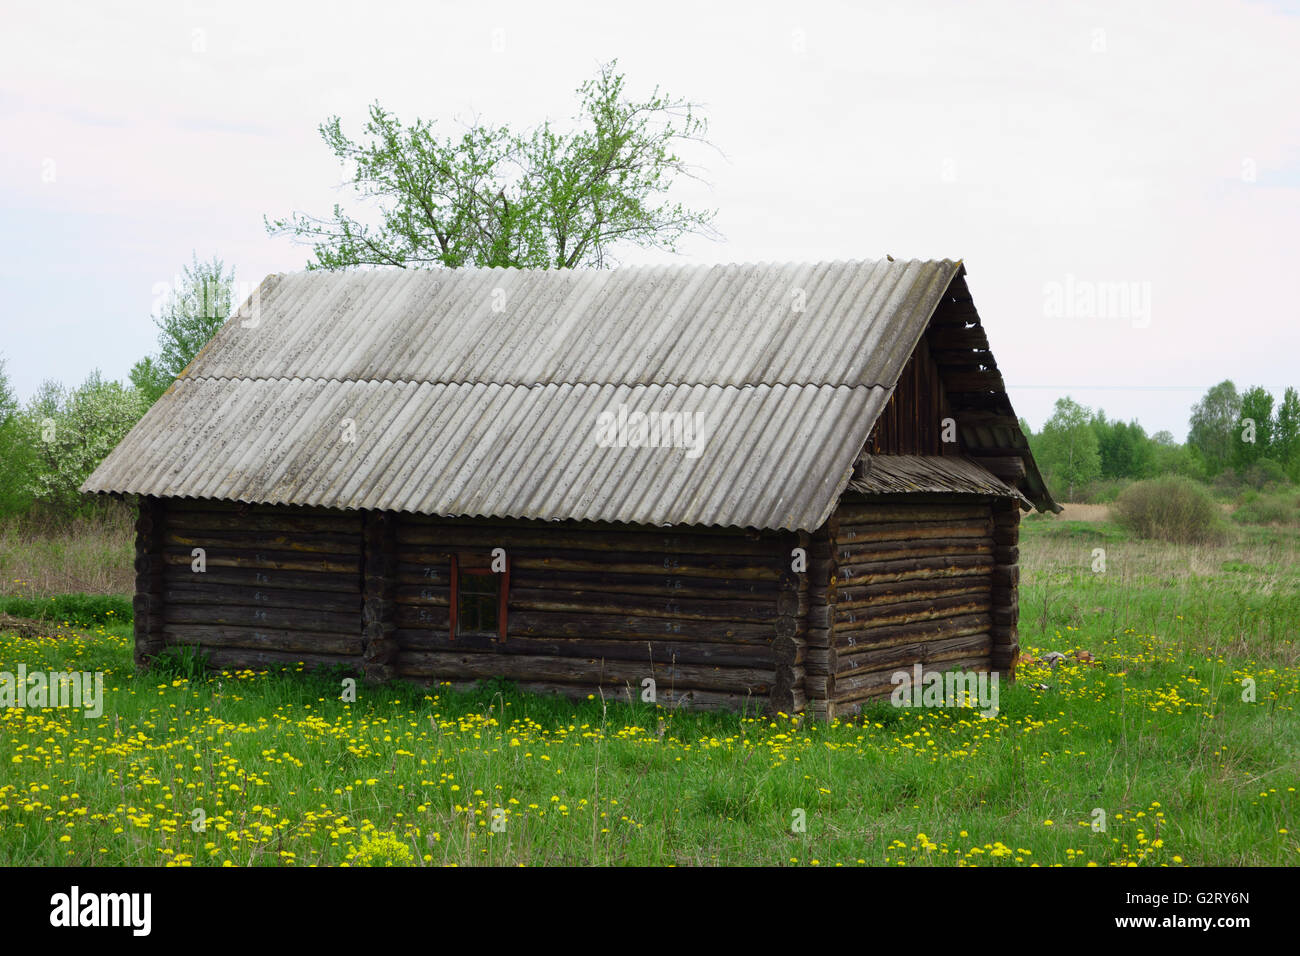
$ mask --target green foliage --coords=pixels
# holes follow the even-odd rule
[[[611,61],[579,89],[579,128],[559,133],[547,122],[525,134],[479,122],[458,136],[440,137],[433,123],[418,118],[409,127],[376,103],[370,109],[363,143],[346,136],[336,115],[320,126],[321,138],[342,164],[351,166],[351,184],[361,200],[378,206],[380,223],[375,227],[357,220],[335,203],[332,215],[322,218],[300,213],[264,223],[272,235],[286,234],[314,249],[308,268],[337,269],[363,265],[552,268],[606,265],[611,249],[621,243],[672,250],[687,233],[711,234],[712,212],[692,211],[661,198],[679,176],[692,174],[675,149],[685,141],[702,141],[708,127],[691,103],[654,92],[645,101],[625,97],[624,80]]]
[[[154,320],[158,328],[158,355],[145,357],[130,370],[130,381],[144,396],[149,406],[158,399],[223,325],[234,309],[235,282],[233,269],[227,272],[222,261],[215,254],[210,261],[200,262],[194,254],[191,265],[184,267],[179,286],[173,289]]]
[[[1283,399],[1277,409],[1273,426],[1271,456],[1281,464],[1285,472],[1292,480],[1300,481],[1300,395],[1294,387],[1289,387],[1285,390]]]
[[[1165,475],[1178,475],[1186,477],[1198,477],[1204,474],[1204,469],[1193,448],[1176,442],[1171,432],[1163,430],[1151,435],[1150,442],[1151,465],[1148,474],[1160,476]]]
[[[1232,380],[1225,380],[1209,389],[1201,401],[1194,405],[1191,415],[1188,443],[1196,448],[1205,464],[1207,476],[1213,477],[1230,464],[1232,457],[1234,433],[1241,418],[1242,401]]]
[[[152,676],[169,681],[179,678],[194,681],[203,679],[207,673],[209,655],[197,646],[183,645],[168,646],[149,661],[148,671]]]
[[[1031,440],[1031,449],[1049,486],[1068,501],[1073,501],[1077,488],[1100,477],[1101,463],[1097,437],[1090,423],[1090,411],[1067,396],[1056,401],[1054,415],[1046,422],[1040,434]]]
[[[0,358],[0,517],[25,513],[30,506],[31,500],[30,480],[35,459],[34,449],[27,438],[16,396],[9,382],[4,361]]]
[[[66,623],[80,627],[114,624],[130,624],[133,619],[133,610],[130,598],[114,595],[66,594],[41,598],[0,595],[0,613],[31,619]]]
[[[1112,516],[1123,526],[1140,538],[1164,540],[1175,543],[1198,543],[1217,540],[1222,536],[1222,521],[1217,507],[1203,487],[1190,479],[1179,477],[1165,477],[1135,483],[1123,491],[1111,507]]]
[[[1117,420],[1107,421],[1104,411],[1098,410],[1091,420],[1090,425],[1097,438],[1100,464],[1100,475],[1103,479],[1140,478],[1148,477],[1152,474],[1155,456],[1153,444],[1136,420],[1126,423]]]
[[[1242,498],[1242,502],[1232,514],[1233,520],[1239,524],[1300,526],[1300,496],[1294,489],[1263,494],[1255,491],[1247,491]]]
[[[36,501],[67,514],[79,512],[85,503],[77,490],[90,473],[125,435],[145,412],[145,398],[137,389],[103,379],[97,369],[76,389],[66,392],[56,384],[47,382],[41,388],[21,419],[25,439],[35,451],[35,469],[30,480],[31,495]]]
[[[1241,419],[1232,431],[1232,446],[1231,461],[1235,468],[1242,469],[1248,468],[1270,454],[1273,446],[1273,411],[1274,399],[1268,391],[1260,387],[1252,387],[1244,392],[1241,399]]]

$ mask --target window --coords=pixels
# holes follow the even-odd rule
[[[452,639],[466,635],[489,636],[503,642],[507,632],[507,607],[509,584],[509,558],[505,559],[505,571],[492,571],[490,557],[476,554],[453,554],[451,564],[451,589],[453,597],[450,610],[450,629]]]

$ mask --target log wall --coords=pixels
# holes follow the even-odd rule
[[[524,689],[582,697],[599,691],[608,696],[641,695],[644,678],[653,678],[660,704],[754,709],[771,703],[788,709],[802,704],[802,687],[794,675],[802,663],[798,619],[807,605],[797,577],[787,570],[795,536],[693,528],[657,529],[587,523],[440,519],[402,513],[396,520],[395,641],[400,649],[394,665],[396,676],[412,680],[463,682],[494,676],[513,680]],[[494,548],[504,548],[511,568],[505,640],[494,634],[450,633],[451,555],[489,556]]]
[[[160,631],[165,645],[199,645],[213,665],[224,669],[265,667],[300,661],[312,666],[359,665],[363,648],[362,609],[363,518],[361,513],[285,506],[244,505],[209,500],[153,499],[150,508],[163,525],[157,546],[161,552]],[[194,550],[202,548],[206,570],[195,570]]]
[[[892,693],[891,675],[921,662],[924,670],[988,670],[994,661],[994,613],[1015,606],[1014,565],[1009,571],[997,561],[1012,555],[996,549],[996,530],[1010,512],[988,499],[976,497],[846,495],[817,538],[813,593],[825,592],[824,619],[810,620],[806,689],[811,712],[824,719],[857,713],[865,703]]]
[[[168,645],[200,646],[214,666],[230,669],[304,662],[310,666],[343,666],[375,682],[392,679],[460,684],[497,676],[515,681],[524,690],[613,697],[640,696],[645,678],[653,678],[659,704],[809,713],[821,719],[852,715],[867,701],[891,692],[890,674],[920,661],[928,668],[1012,670],[1017,653],[1018,511],[1012,502],[972,497],[849,495],[824,526],[811,533],[765,533],[699,528],[660,529],[572,522],[493,521],[172,499],[143,499],[137,524],[136,657],[141,665]],[[450,612],[452,560],[485,567],[494,548],[503,548],[510,564],[506,632],[452,634]],[[806,572],[790,567],[796,547],[807,553]],[[205,571],[194,570],[196,547],[204,550]]]

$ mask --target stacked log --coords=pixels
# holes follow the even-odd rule
[[[290,506],[248,505],[212,500],[168,499],[159,548],[161,559],[161,633],[167,645],[200,646],[213,666],[229,669],[266,667],[303,662],[310,666],[358,666],[363,649],[362,608],[362,518],[360,513]],[[195,570],[195,548],[202,549],[204,570]]]
[[[779,614],[776,620],[772,650],[775,673],[770,699],[772,710],[787,714],[797,713],[805,708],[806,614],[799,614],[797,609],[809,607],[809,582],[807,573],[791,570],[782,573],[779,586],[784,602],[779,601]],[[805,532],[788,535],[786,553],[792,557],[796,549],[809,550],[810,536]]]
[[[165,646],[163,627],[163,584],[164,572],[163,544],[164,506],[162,499],[143,495],[139,500],[138,513],[135,527],[136,533],[134,567],[136,573],[133,603],[134,660],[137,667],[143,669]]]
[[[992,667],[1010,680],[1014,680],[1016,662],[1019,655],[1018,632],[1018,598],[1019,564],[1018,535],[1021,509],[1012,500],[996,501],[993,508],[995,576],[992,593],[993,642]]]
[[[890,695],[893,674],[919,663],[927,670],[987,670],[991,659],[995,580],[1004,569],[998,567],[993,536],[995,524],[989,501],[978,497],[957,502],[929,497],[848,496],[828,521],[820,555],[829,619],[826,633],[815,643],[810,630],[807,687],[811,712],[825,719],[857,713],[870,700]]]
[[[694,706],[760,706],[769,704],[775,687],[783,707],[803,702],[793,683],[801,658],[796,627],[809,599],[788,569],[790,535],[701,528],[659,529],[596,523],[447,519],[405,514],[397,518],[395,610],[396,676],[415,681],[464,682],[484,677],[503,677],[534,688],[581,697],[598,692],[612,697],[641,694],[645,678],[654,679],[657,701],[687,700]],[[487,556],[496,548],[504,549],[511,561],[506,635],[450,633],[451,556]]]
[[[836,581],[837,569],[833,545],[837,523],[834,513],[828,522],[810,536],[808,585],[810,606],[807,619],[805,676],[804,683],[808,711],[816,719],[827,722],[833,717],[834,675],[836,653],[833,643],[831,611],[837,600]]]

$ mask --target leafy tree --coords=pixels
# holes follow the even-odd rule
[[[1274,458],[1281,463],[1288,476],[1294,480],[1300,480],[1300,395],[1294,387],[1288,387],[1276,413],[1272,438]]]
[[[1239,469],[1245,469],[1263,459],[1271,457],[1273,436],[1273,396],[1265,389],[1257,386],[1246,390],[1241,397],[1240,419],[1232,431],[1232,463]],[[1253,437],[1253,442],[1245,439]],[[1247,426],[1248,421],[1253,428]]]
[[[1127,423],[1116,420],[1107,421],[1104,411],[1098,410],[1091,420],[1091,426],[1098,440],[1101,474],[1104,479],[1141,478],[1149,476],[1153,462],[1153,448],[1144,430],[1135,420]]]
[[[1232,380],[1225,380],[1209,389],[1201,401],[1194,405],[1191,416],[1188,442],[1197,450],[1205,464],[1208,475],[1212,477],[1231,463],[1234,430],[1238,427],[1241,416],[1241,399]]]
[[[173,289],[154,321],[159,330],[157,341],[159,350],[157,356],[148,356],[135,364],[129,374],[130,381],[144,396],[149,406],[158,399],[223,325],[233,310],[235,290],[233,269],[227,272],[221,260],[214,255],[210,262],[199,262],[194,255],[191,265],[184,267],[179,288]]]
[[[363,265],[552,268],[606,265],[612,249],[621,244],[671,249],[688,233],[712,234],[713,212],[691,210],[662,198],[680,175],[693,175],[676,150],[683,141],[704,142],[707,125],[694,104],[653,91],[644,101],[627,98],[615,61],[602,66],[596,77],[579,87],[578,129],[560,133],[547,122],[525,134],[478,122],[459,136],[440,137],[433,123],[417,118],[409,127],[376,103],[370,108],[364,143],[349,138],[336,115],[319,127],[324,142],[344,166],[351,165],[351,183],[360,200],[378,206],[379,225],[364,224],[335,204],[331,215],[323,218],[295,212],[286,219],[264,220],[271,235],[286,234],[314,249],[308,269],[338,269]]]
[[[1157,476],[1178,475],[1188,477],[1196,477],[1202,471],[1193,449],[1188,445],[1178,443],[1171,432],[1162,429],[1151,436],[1149,446],[1152,458],[1150,468],[1150,475]]]
[[[4,360],[0,358],[0,517],[26,512],[31,500],[30,485],[34,452],[23,426],[19,405],[8,378]]]
[[[83,503],[78,489],[93,470],[141,417],[146,409],[145,398],[139,390],[114,381],[105,381],[96,369],[81,386],[68,392],[53,382],[44,383],[22,416],[27,440],[37,455],[30,488],[35,499],[60,511],[77,511]]]
[[[1033,449],[1035,457],[1050,483],[1065,486],[1066,500],[1073,500],[1075,491],[1078,487],[1099,477],[1101,472],[1101,462],[1096,434],[1091,425],[1090,410],[1067,397],[1056,400],[1054,413],[1044,425]]]

